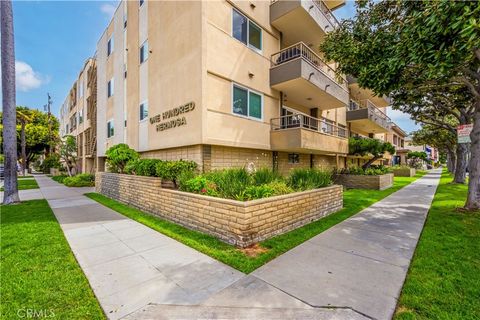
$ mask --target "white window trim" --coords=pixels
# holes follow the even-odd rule
[[[113,97],[114,95],[114,78],[112,77],[107,83],[107,99]],[[113,84],[111,86],[111,95],[108,95],[109,87],[109,83]]]
[[[107,123],[106,130],[107,128],[107,139],[110,139],[114,137],[115,135],[114,120],[113,118],[112,118],[108,120]],[[111,123],[113,124],[113,135],[109,136],[109,128],[108,124]]]
[[[247,119],[255,120],[261,122],[263,122],[264,116],[264,96],[263,94],[259,92],[246,87],[234,82],[232,82],[231,91],[231,97],[230,101],[231,103],[231,111],[234,116],[236,116]],[[234,91],[234,87],[237,87],[242,89],[247,90],[247,115],[242,115],[234,112],[233,107]],[[260,96],[261,98],[261,118],[258,118],[249,116],[250,101],[249,96],[250,98],[250,92],[254,93]]]
[[[232,29],[231,36],[232,38],[256,52],[260,54],[263,54],[263,35],[264,31],[263,28],[256,23],[240,11],[234,7],[232,7],[232,12],[231,21]],[[239,14],[244,17],[247,21],[247,31],[246,29],[247,35],[246,44],[234,37],[233,32],[233,10],[234,10]],[[259,49],[252,45],[250,45],[249,36],[250,22],[259,28],[261,33],[260,42],[261,49]]]
[[[144,63],[148,61],[149,57],[149,56],[148,39],[146,39],[142,44],[139,49],[139,62],[141,66]],[[147,44],[147,48],[146,59],[145,58],[142,62],[141,59],[141,51],[145,44]]]
[[[139,116],[139,122],[141,123],[147,121],[148,119],[148,115],[147,113],[147,117],[143,118],[145,119],[140,119],[140,108],[142,104],[146,104],[147,106],[147,110],[149,106],[148,105],[148,99],[143,101],[139,104],[138,114]]]
[[[111,56],[114,52],[114,37],[112,34],[109,39],[107,41],[107,58]],[[111,44],[111,50],[109,54],[108,49],[108,47],[110,42]]]

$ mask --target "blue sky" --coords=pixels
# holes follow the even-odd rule
[[[94,54],[97,42],[111,18],[117,5],[117,1],[14,1],[13,9],[16,47],[17,89],[17,104],[40,109],[46,104],[47,92],[53,97],[53,113],[58,115],[60,107],[69,90],[71,85],[78,75],[86,59]],[[408,132],[418,128],[408,116],[398,111],[388,110],[388,114],[394,121]],[[340,19],[353,16],[355,12],[354,1],[348,1],[345,6],[335,11],[335,15]]]

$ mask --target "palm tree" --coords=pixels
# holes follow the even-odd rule
[[[16,114],[15,87],[15,63],[14,40],[12,1],[0,1],[0,6],[1,24],[0,28],[1,40],[1,58],[2,80],[3,108],[3,138],[5,158],[5,164],[4,173],[5,179],[3,204],[12,204],[20,201],[18,192],[17,173],[17,169]]]

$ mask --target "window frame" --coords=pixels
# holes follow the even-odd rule
[[[142,101],[139,105],[139,122],[143,122],[147,120],[148,118],[148,100],[146,100]],[[147,113],[145,117],[143,119],[141,118],[142,114],[142,105],[145,106],[146,104],[147,108]]]
[[[142,44],[140,47],[139,58],[140,65],[144,63],[148,60],[149,56],[148,39],[146,39]],[[143,56],[144,58],[142,62],[142,50],[143,52]],[[145,49],[145,44],[146,46],[146,52]]]
[[[107,99],[113,97],[114,95],[114,78],[112,77],[107,83]]]
[[[114,120],[113,118],[107,121],[107,139],[109,139],[113,137],[114,137],[115,133],[114,124]],[[110,135],[110,130],[109,125],[111,122],[112,135]]]
[[[111,35],[107,42],[107,58],[111,56],[113,54],[114,50],[114,39],[113,35]]]
[[[232,9],[231,25],[232,27],[231,37],[237,41],[238,41],[249,48],[258,53],[261,54],[263,53],[263,28],[254,21],[240,11],[234,7]],[[234,11],[245,18],[247,23],[246,36],[246,43],[236,38],[233,33],[234,27]],[[255,46],[250,44],[250,22],[260,30],[260,48],[255,47]]]
[[[290,164],[297,165],[295,164],[300,164],[300,154],[298,153],[288,153],[287,158],[287,163]]]
[[[246,87],[234,82],[232,82],[231,91],[231,111],[234,116],[242,117],[242,118],[254,120],[261,122],[263,122],[264,116],[264,96],[263,94],[259,92]],[[245,115],[239,114],[234,112],[234,88],[236,87],[247,91],[247,115]],[[261,108],[261,118],[250,116],[250,93],[252,93],[256,94],[260,96]]]

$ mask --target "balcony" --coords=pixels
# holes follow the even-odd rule
[[[305,153],[328,154],[348,154],[348,134],[347,129],[337,126],[322,119],[315,118],[302,114],[294,114],[271,119],[271,144],[272,150],[279,151]]]
[[[356,132],[375,133],[386,133],[390,131],[391,127],[391,119],[374,104],[374,103],[367,99],[359,102],[351,100],[348,108],[346,118],[350,125],[351,130]]]
[[[282,41],[287,46],[300,41],[317,44],[321,43],[325,34],[333,30],[339,26],[339,23],[324,1],[318,0],[290,0],[286,1],[280,0],[272,0],[270,7],[270,21],[273,26],[282,32],[283,36]]]
[[[345,107],[349,101],[348,85],[345,77],[338,73],[328,65],[312,50],[302,42],[301,42],[284,49],[276,53],[271,56],[270,84],[275,90],[283,91],[289,101],[305,106],[312,107],[317,107],[324,110],[336,108]]]

